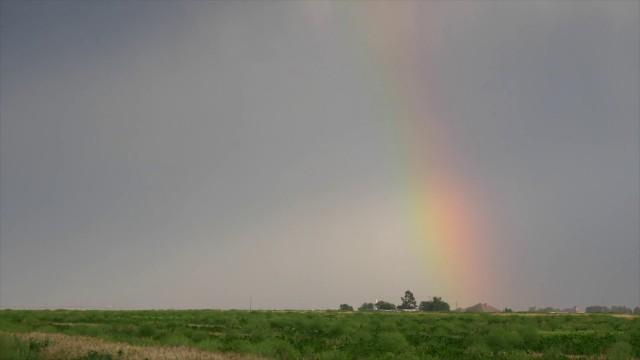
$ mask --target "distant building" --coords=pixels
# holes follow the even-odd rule
[[[418,308],[404,309],[398,308],[396,309],[402,312],[418,312],[419,310]]]

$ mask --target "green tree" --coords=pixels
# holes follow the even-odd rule
[[[392,303],[381,300],[375,304],[377,310],[395,310],[396,308],[396,306]]]
[[[450,307],[448,303],[442,301],[441,297],[433,297],[433,301],[422,301],[420,304],[419,309],[420,311],[437,312],[445,312],[450,311]]]
[[[352,311],[354,310],[352,306],[348,304],[341,304],[339,307],[340,311]]]
[[[418,306],[417,305],[415,298],[413,294],[410,290],[406,290],[404,295],[401,299],[401,303],[398,307],[398,309],[414,309]]]
[[[373,303],[368,303],[364,302],[358,309],[358,311],[373,311],[375,308]]]

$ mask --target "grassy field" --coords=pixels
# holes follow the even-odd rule
[[[308,312],[263,311],[215,311],[211,310],[157,311],[33,311],[1,310],[0,315],[0,352],[2,359],[191,359],[237,359],[252,358],[295,359],[512,359],[580,359],[619,359],[640,358],[640,318],[603,315],[553,315],[533,316],[525,314],[500,315],[445,313],[349,312],[318,311]]]

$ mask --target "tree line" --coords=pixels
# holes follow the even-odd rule
[[[396,306],[395,304],[382,300],[378,301],[374,303],[368,302],[363,303],[358,309],[358,311],[379,311],[404,310],[415,311],[415,310],[431,312],[445,312],[450,311],[450,306],[447,302],[443,301],[441,297],[434,297],[429,301],[422,301],[418,304],[413,293],[409,290],[406,290],[404,294],[400,299],[400,304]],[[348,304],[341,304],[338,308],[342,311],[354,311],[354,308]]]
[[[632,310],[632,309],[625,306],[613,306],[610,308],[606,306],[601,306],[595,305],[597,306],[589,306],[585,308],[585,313],[600,313],[623,314],[635,314],[640,315],[640,306],[637,307]]]

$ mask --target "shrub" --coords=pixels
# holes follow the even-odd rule
[[[518,331],[523,342],[523,347],[531,349],[537,349],[540,337],[538,331],[534,327],[530,326],[523,326],[518,329]]]
[[[325,351],[319,354],[317,358],[320,360],[346,360],[351,358],[344,353],[336,350],[331,350],[329,351]]]
[[[208,338],[208,332],[201,330],[194,330],[190,329],[190,330],[185,331],[185,335],[195,343],[198,343]]]
[[[375,340],[375,347],[378,353],[400,353],[408,350],[409,344],[406,339],[401,333],[397,332],[384,332],[379,334]]]
[[[216,339],[205,339],[207,340],[200,341],[197,345],[198,348],[209,351],[220,351],[224,347],[223,346],[220,340]]]
[[[269,339],[258,344],[257,347],[258,353],[265,356],[280,359],[296,359],[300,358],[300,354],[292,345],[287,342],[283,340],[277,339]]]
[[[191,342],[191,340],[183,334],[181,333],[173,333],[168,335],[162,339],[162,343],[165,345],[172,346],[188,346]]]
[[[491,359],[493,358],[491,349],[487,345],[483,343],[477,343],[468,347],[464,352],[464,359],[476,360]]]
[[[555,347],[551,347],[543,352],[542,360],[563,360],[567,359],[562,353],[559,348]]]
[[[138,330],[138,336],[143,337],[153,337],[155,334],[155,330],[152,326],[148,324],[143,324]]]
[[[533,358],[526,352],[524,351],[519,350],[521,351],[514,351],[502,353],[500,354],[499,359],[508,360],[528,360]]]
[[[633,349],[631,345],[625,342],[617,342],[608,349],[607,354],[607,359],[612,360],[628,360],[633,358]]]
[[[114,360],[113,356],[111,354],[107,353],[97,352],[95,351],[91,351],[85,355],[74,359],[75,360]]]
[[[507,332],[501,329],[495,329],[490,331],[486,338],[486,343],[494,350],[505,350],[508,346],[507,336]]]

